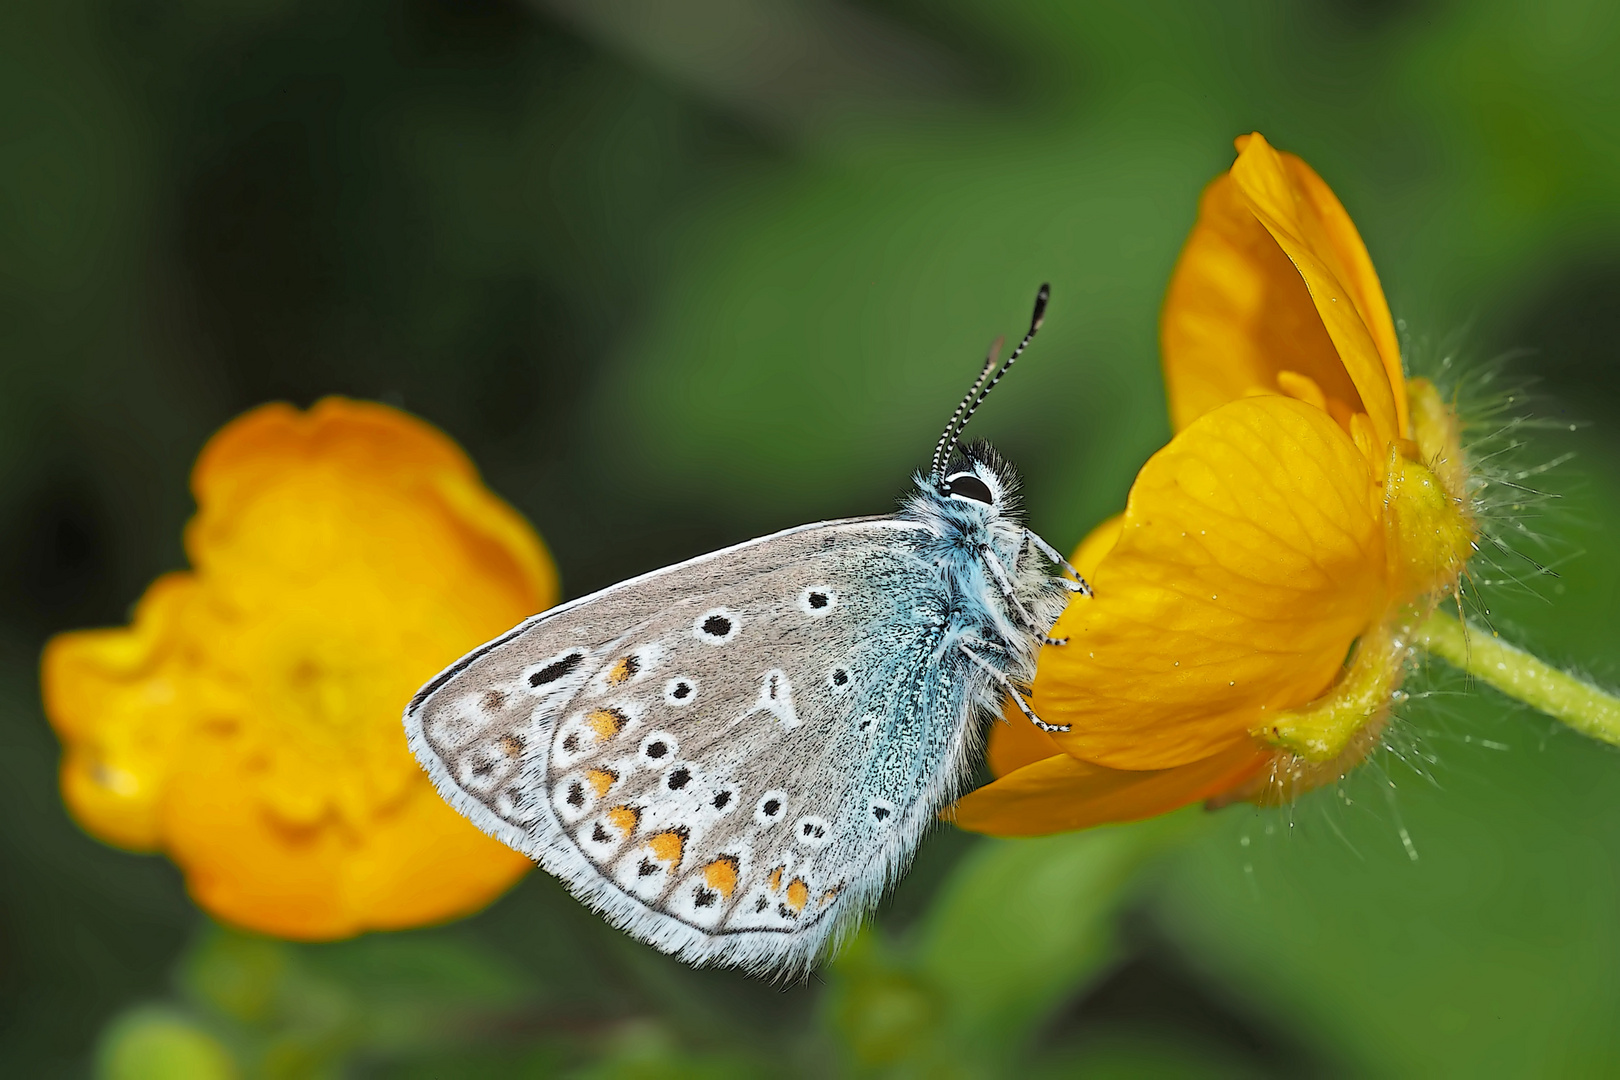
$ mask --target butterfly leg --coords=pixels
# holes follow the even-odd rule
[[[983,561],[997,582],[1004,598],[1017,616],[1028,626],[1034,629],[1040,629],[1033,616],[1017,597],[1012,583],[1003,567],[990,547],[986,545],[980,549]]]
[[[1071,725],[1053,725],[1041,720],[1023,696],[1013,685],[1004,673],[983,659],[964,642],[959,642],[958,646],[967,657],[999,683],[1004,690],[1010,695],[1021,712],[1039,729],[1046,732],[1067,732],[1071,730]]]
[[[1032,530],[1025,529],[1025,537],[1051,561],[1067,573],[1073,575],[1073,580],[1064,579],[1066,587],[1072,592],[1088,596],[1093,595],[1089,585],[1072,564],[1047,542]]]
[[[1040,636],[1044,644],[1053,645],[1067,645],[1068,638],[1053,638],[1043,630],[1033,616],[1016,597],[1013,586],[1004,569],[991,549],[987,546],[981,549],[984,561],[990,570],[1010,608],[1020,617],[1027,626],[1040,632]]]
[[[1032,630],[1040,631],[1040,638],[1043,644],[1069,644],[1068,638],[1054,638],[1045,631],[1035,619],[1013,591],[1013,581],[1009,580],[1008,573],[989,546],[980,548],[980,552],[985,558],[985,565],[990,568],[990,574],[1001,587],[1001,594],[1016,615],[1024,621],[1024,625]]]

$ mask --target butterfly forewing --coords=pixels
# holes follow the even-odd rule
[[[732,962],[759,969],[806,968],[846,918],[865,909],[902,864],[960,776],[970,727],[965,695],[941,682],[940,629],[947,621],[935,571],[907,540],[924,526],[892,517],[810,525],[660,570],[538,616],[462,660],[422,690],[406,714],[411,745],[446,798],[484,830],[531,856],[630,933],[691,960]]]

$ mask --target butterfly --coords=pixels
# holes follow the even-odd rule
[[[1043,321],[1050,288],[1041,286],[1024,340],[998,368],[999,339],[896,514],[806,524],[656,570],[540,613],[454,663],[415,694],[403,717],[410,748],[449,804],[487,833],[532,858],[616,927],[694,965],[732,965],[757,974],[809,972],[903,874],[926,829],[959,793],[971,772],[985,724],[1009,697],[1030,721],[1049,731],[1025,700],[1040,648],[1070,595],[1090,589],[1059,553],[1021,523],[1017,472],[986,444],[960,444],[966,423],[1031,342]]]

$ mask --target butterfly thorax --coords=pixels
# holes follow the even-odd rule
[[[905,500],[899,516],[928,527],[918,543],[919,553],[937,567],[949,602],[943,645],[950,651],[961,641],[982,653],[989,651],[998,665],[1014,682],[1026,684],[1033,678],[1036,655],[1043,637],[1067,603],[1067,590],[1050,574],[1050,563],[1030,549],[1018,499],[1019,479],[1015,469],[984,442],[969,446],[948,472],[955,477],[970,473],[984,484],[977,494],[990,496],[990,502],[945,492],[937,478],[918,474],[916,492]],[[986,562],[993,558],[1003,573],[998,577]],[[1015,600],[1008,600],[1001,580],[1010,584]],[[1022,618],[1018,607],[1034,618]]]

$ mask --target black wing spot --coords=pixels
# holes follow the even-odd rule
[[[487,777],[493,773],[495,764],[491,761],[486,759],[475,764],[472,768],[473,775],[480,777]]]
[[[569,805],[577,808],[583,806],[585,801],[583,787],[577,780],[571,784],[567,795],[566,800]]]
[[[765,802],[762,807],[763,812],[766,816],[775,817],[779,812],[781,807],[779,801],[775,799],[770,799]]]
[[[778,698],[779,690],[780,677],[774,674],[769,678],[768,689],[768,697],[773,701]]]
[[[846,669],[838,668],[832,672],[831,679],[832,683],[836,686],[843,686],[847,684],[849,680],[849,675]]]
[[[872,726],[874,721],[872,717],[868,716],[868,717],[863,718],[858,726],[858,730],[863,733],[869,730]]]
[[[672,696],[678,699],[683,700],[690,696],[692,690],[690,684],[682,680],[676,684],[672,691]]]
[[[763,912],[767,907],[769,903],[768,897],[762,895],[758,899],[754,909],[756,913]]]
[[[876,821],[883,821],[889,816],[891,812],[889,808],[876,805],[872,807],[872,812]]]
[[[696,891],[694,901],[695,907],[710,907],[716,902],[718,895],[715,891],[700,886]]]
[[[574,653],[553,662],[531,675],[528,680],[531,687],[536,688],[563,678],[573,672],[584,659],[584,653]]]
[[[592,840],[597,843],[608,843],[612,838],[606,831],[600,823],[594,826],[592,833]]]
[[[825,593],[817,591],[813,591],[809,594],[808,601],[811,608],[818,609],[823,609],[827,607],[830,601],[829,596]]]
[[[722,791],[715,795],[712,801],[714,808],[718,810],[722,810],[729,804],[732,794],[728,791]]]
[[[666,784],[670,790],[680,790],[686,786],[692,778],[690,770],[684,766],[679,766],[670,773]]]
[[[668,752],[668,745],[662,741],[655,741],[648,745],[645,752],[648,757],[654,759],[662,759]]]
[[[714,614],[705,619],[702,625],[702,631],[706,634],[713,637],[724,637],[730,633],[732,628],[731,620],[722,615]]]
[[[643,877],[650,876],[659,872],[661,868],[650,860],[643,858],[640,862],[637,869],[638,877]]]
[[[577,733],[571,732],[562,741],[562,748],[567,752],[571,753],[576,752],[579,748],[579,738]]]
[[[810,837],[818,839],[825,837],[825,829],[821,826],[807,821],[803,826],[802,833],[805,837]]]
[[[792,909],[785,904],[778,904],[778,915],[786,918],[797,919],[800,913]]]

